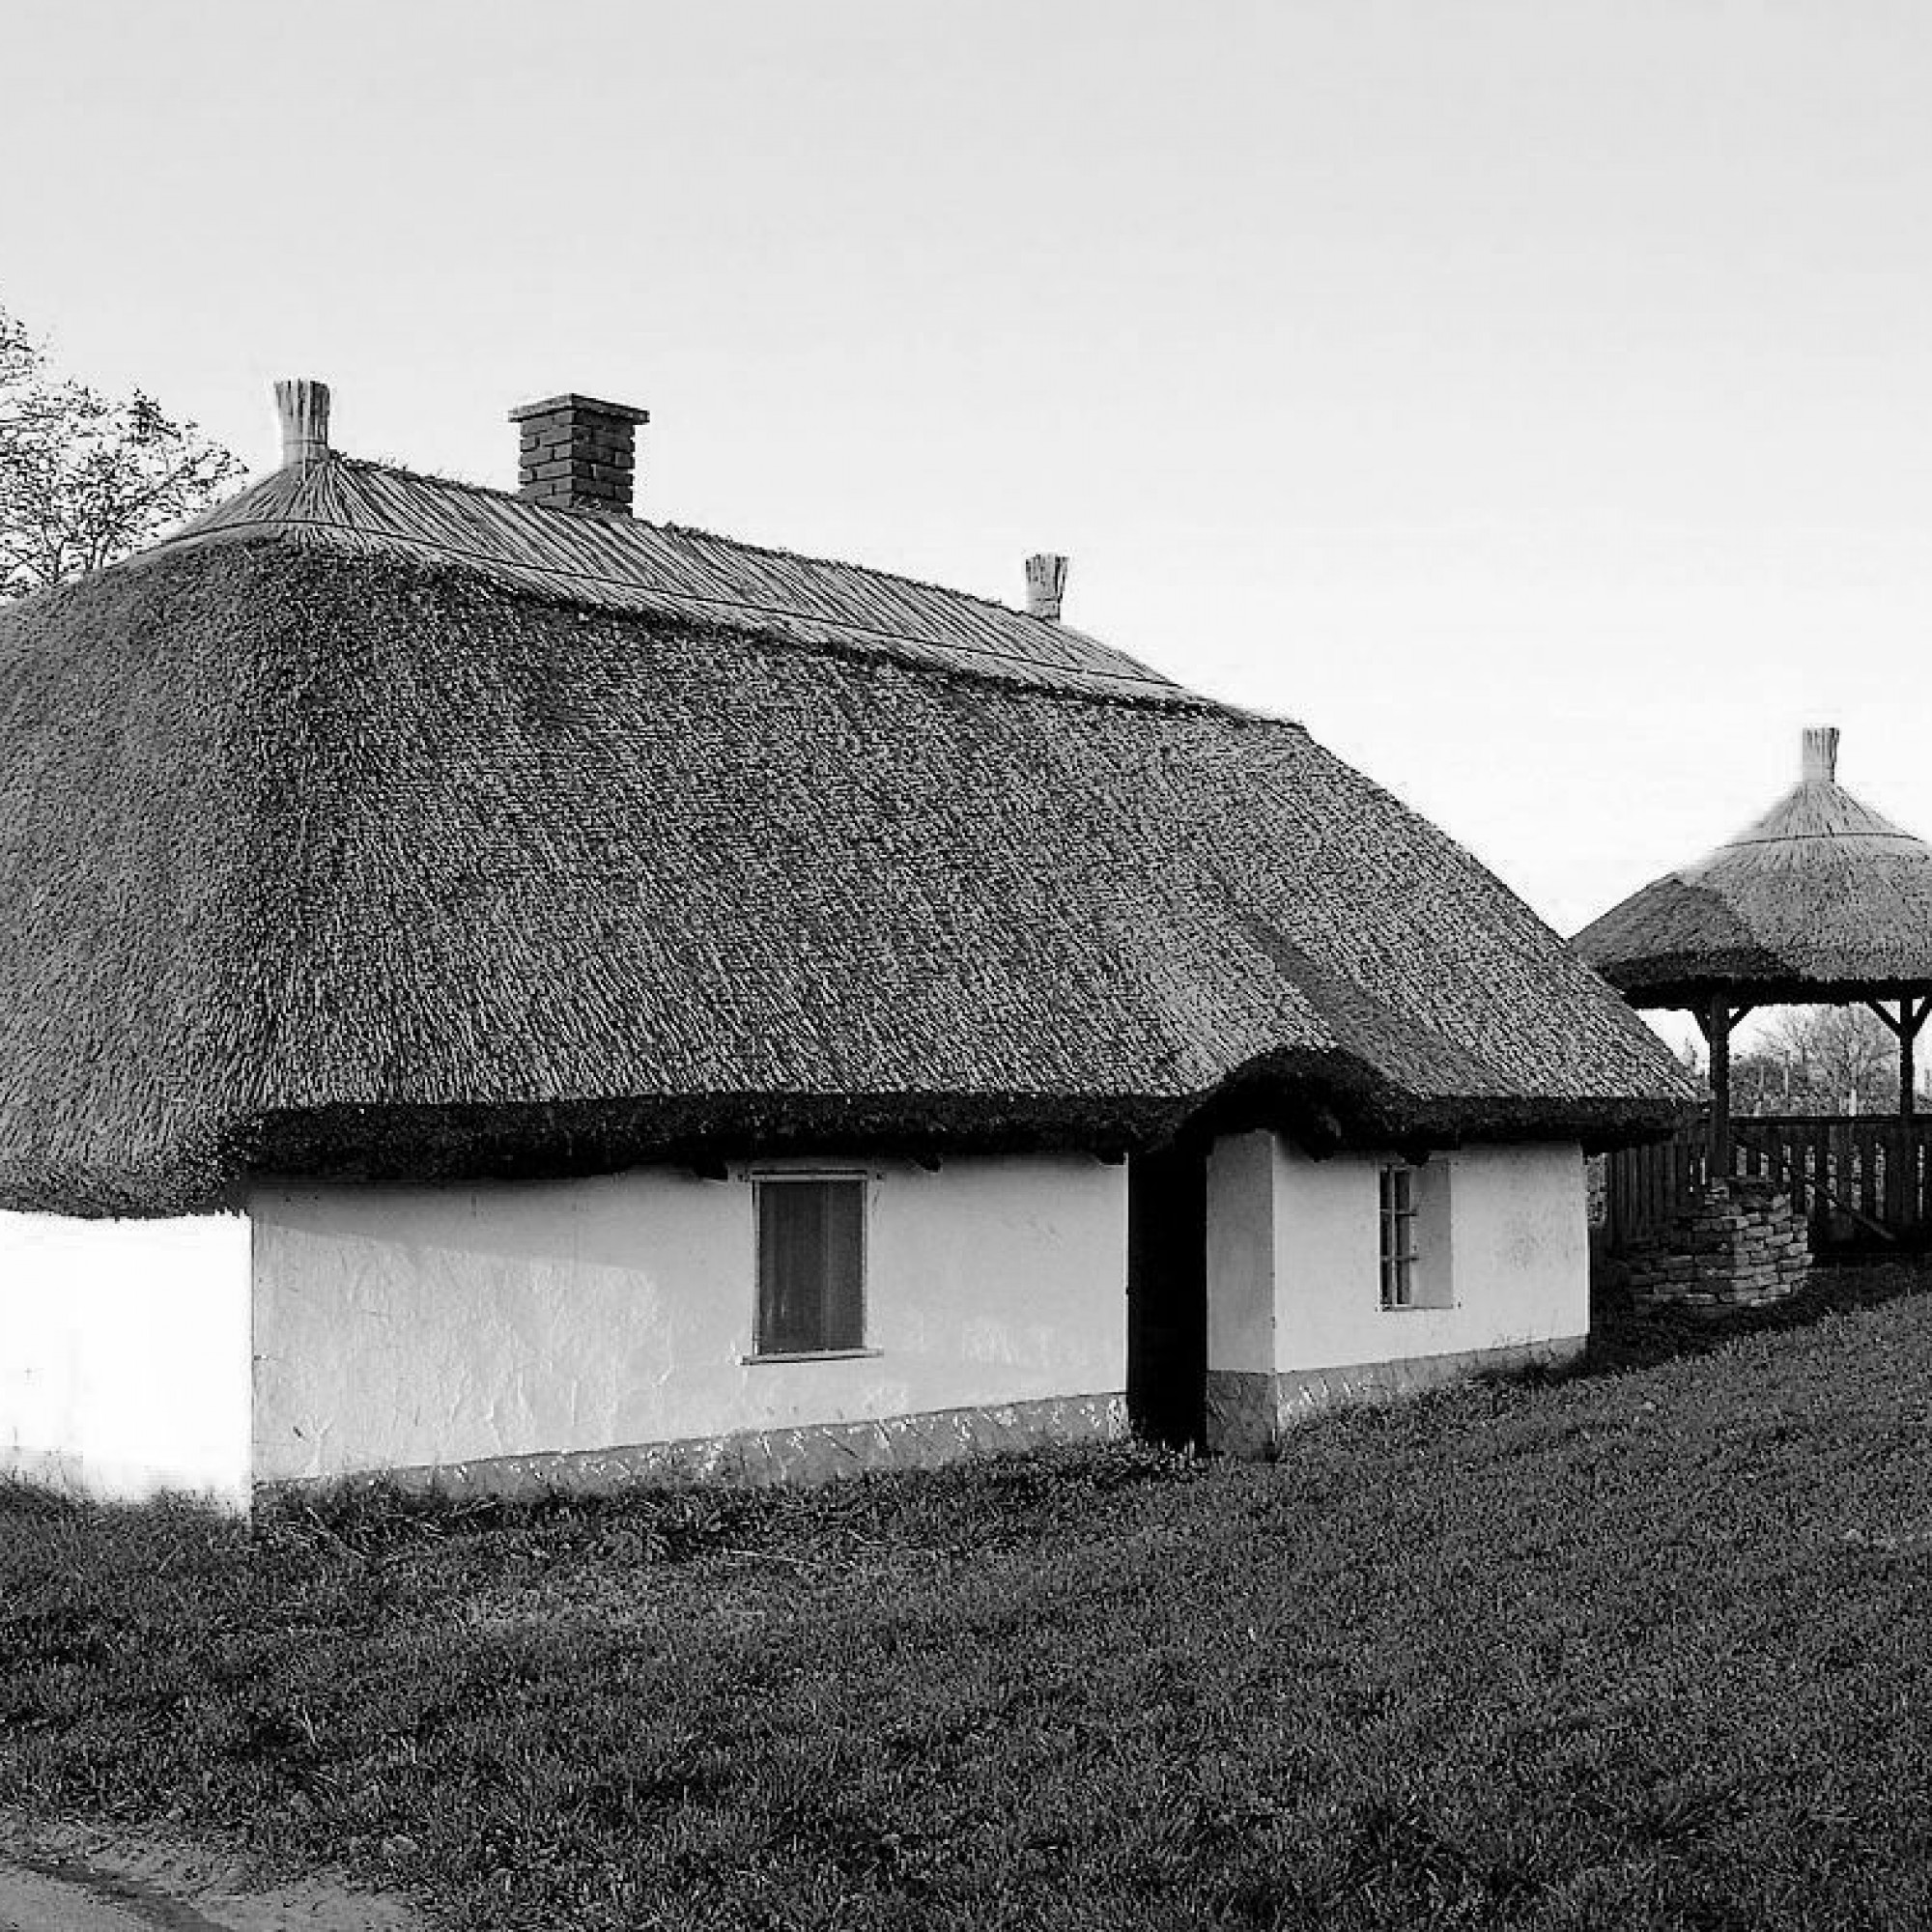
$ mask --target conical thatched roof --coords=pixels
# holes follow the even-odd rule
[[[252,1171],[410,1177],[564,1171],[788,1147],[1126,1147],[1210,1106],[1334,1137],[1556,1134],[1623,1139],[1667,1125],[1685,1090],[1652,1035],[1514,897],[1463,850],[1291,725],[1212,705],[1065,627],[902,580],[616,518],[584,516],[334,456],[275,475],[145,556],[0,612],[0,1205],[123,1212],[207,1207]]]
[[[1863,804],[1835,782],[1837,730],[1818,726],[1804,733],[1801,781],[1763,817],[1695,864],[1651,883],[1584,928],[1574,941],[1577,950],[1638,1005],[1685,1005],[1728,989],[1759,1000],[1803,1002],[1897,994],[1932,986],[1932,848]]]

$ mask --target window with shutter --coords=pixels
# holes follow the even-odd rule
[[[1439,1155],[1421,1165],[1399,1161],[1382,1164],[1379,1171],[1380,1304],[1384,1310],[1439,1309],[1455,1306],[1452,1204],[1453,1160]]]

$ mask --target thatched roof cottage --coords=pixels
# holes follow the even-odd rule
[[[1471,856],[1290,724],[1214,704],[1059,621],[1060,562],[1035,559],[1028,610],[632,517],[637,411],[568,395],[521,411],[523,491],[516,497],[336,454],[321,384],[283,384],[285,466],[145,554],[0,612],[0,1197],[13,1261],[0,1274],[0,1460],[106,1490],[183,1482],[222,1492],[392,1468],[454,1484],[595,1481],[646,1470],[807,1471],[1127,1425],[1252,1448],[1310,1400],[1574,1347],[1586,1328],[1581,1150],[1663,1130],[1687,1095],[1651,1033]],[[251,1238],[144,1300],[144,1259],[196,1235],[244,1217]]]

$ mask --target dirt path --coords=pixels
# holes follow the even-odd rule
[[[399,1901],[315,1880],[267,1887],[245,1862],[158,1835],[63,1824],[37,1825],[0,1815],[0,1932],[425,1932],[424,1922]]]
[[[65,1881],[0,1860],[0,1932],[151,1932],[156,1925],[177,1924],[182,1932],[197,1932],[209,1922],[196,1917],[186,1921],[156,1918],[145,1912],[137,1917],[97,1888]]]

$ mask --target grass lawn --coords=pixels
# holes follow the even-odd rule
[[[333,1861],[465,1927],[1197,1927],[1932,1925],[1932,1297],[1892,1273],[1828,1276],[1803,1321],[1786,1312],[1721,1345],[1612,1335],[1596,1373],[1561,1382],[1484,1386],[1310,1426],[1277,1466],[1198,1466],[1130,1451],[1059,1455],[798,1494],[657,1496],[485,1514],[372,1501],[242,1530],[187,1509],[93,1510],[14,1492],[0,1502],[0,1804],[177,1827],[292,1867]]]

